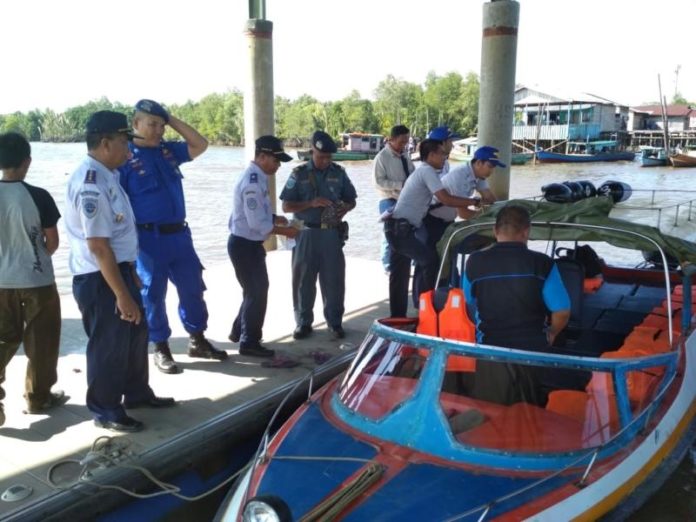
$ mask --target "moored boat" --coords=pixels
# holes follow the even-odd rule
[[[696,167],[696,156],[692,156],[687,154],[675,154],[669,157],[669,161],[670,161],[673,167]]]
[[[688,449],[696,432],[696,340],[691,321],[696,292],[690,289],[696,245],[660,234],[656,229],[607,217],[613,202],[603,197],[566,204],[519,201],[532,212],[532,240],[602,242],[624,248],[657,251],[663,267],[629,269],[606,264],[600,276],[588,281],[572,262],[561,272],[572,302],[571,322],[552,353],[491,346],[419,333],[417,319],[388,319],[374,322],[347,373],[315,393],[271,439],[264,440],[252,465],[223,504],[218,520],[522,520],[593,520],[608,514],[621,518],[634,509]],[[477,375],[482,366],[505,369],[522,366],[546,377],[537,383],[547,397],[541,402],[531,400],[521,391],[515,399],[501,404],[478,396]],[[479,218],[451,226],[441,244],[446,244],[443,269],[450,258],[486,241],[500,205],[494,205]],[[472,368],[451,372],[453,358],[475,361]],[[669,269],[668,255],[682,263],[682,270]]]
[[[473,157],[475,151],[478,146],[476,137],[470,137],[460,140],[454,141],[452,150],[450,153],[449,159],[456,161],[470,161]],[[512,152],[510,161],[511,165],[523,165],[529,162],[533,158],[533,153]]]
[[[544,150],[539,150],[535,153],[538,161],[543,163],[560,162],[578,163],[593,162],[632,161],[635,159],[635,153],[628,151],[618,150],[618,143],[612,139],[605,141],[583,142],[569,142],[568,147],[568,153],[560,153]]]
[[[665,148],[657,147],[643,146],[640,150],[640,159],[642,167],[665,166],[667,165],[669,161],[664,149]]]
[[[378,134],[354,133],[343,133],[341,136],[341,147],[333,155],[333,160],[338,161],[359,161],[368,160],[374,158],[384,146],[385,141],[383,136]],[[298,159],[305,161],[311,159],[311,149],[297,151]]]

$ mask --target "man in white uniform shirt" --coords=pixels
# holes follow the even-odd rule
[[[407,177],[416,169],[405,149],[410,139],[410,131],[405,125],[395,125],[391,130],[389,139],[386,145],[376,156],[373,163],[373,180],[380,197],[378,205],[380,215],[394,206]],[[389,248],[385,238],[382,243],[381,252],[381,258],[384,268],[388,271],[389,259]]]
[[[71,250],[69,260],[70,269],[73,274],[73,294],[78,304],[88,339],[86,354],[88,385],[86,403],[95,418],[95,425],[116,432],[133,432],[143,429],[143,423],[128,416],[125,410],[140,407],[166,407],[175,405],[173,398],[157,398],[148,383],[147,343],[148,335],[134,262],[137,256],[138,244],[134,215],[127,196],[119,183],[119,168],[129,157],[128,142],[133,136],[125,115],[110,111],[98,111],[90,117],[86,126],[88,155],[70,177],[67,188],[65,222]]]
[[[273,136],[263,136],[255,141],[255,157],[245,172],[240,175],[234,190],[233,210],[229,220],[228,254],[234,267],[236,276],[243,291],[243,300],[229,337],[232,342],[240,342],[240,355],[261,357],[273,357],[274,351],[261,345],[263,323],[265,319],[269,282],[265,259],[266,255],[263,243],[271,234],[277,234],[292,238],[297,236],[299,230],[288,225],[287,218],[272,214],[272,205],[269,197],[267,176],[275,175],[282,162],[287,162],[292,159],[283,149],[281,140]]]
[[[437,196],[438,200],[452,207],[466,207],[479,204],[477,200],[452,196],[442,184],[439,173],[445,160],[446,156],[442,142],[434,140],[425,140],[420,144],[421,165],[408,177],[391,216],[385,222],[385,234],[391,248],[390,255],[390,305],[391,317],[406,317],[408,305],[408,284],[412,259],[422,269],[424,276],[424,288],[413,288],[415,295],[433,288],[437,274],[438,257],[436,252],[428,247],[415,236],[415,232],[422,224],[423,218],[427,213],[433,195]]]

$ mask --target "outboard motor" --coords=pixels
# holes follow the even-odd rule
[[[545,199],[550,202],[561,203],[570,203],[574,201],[571,189],[568,185],[560,183],[553,183],[548,185],[542,186],[542,192]]]
[[[607,195],[611,197],[615,203],[623,202],[629,199],[632,194],[632,189],[628,184],[616,181],[607,181],[600,186],[597,190],[598,195]]]
[[[597,196],[597,190],[592,182],[585,180],[581,180],[576,182],[581,185],[583,189],[584,194],[584,198],[591,198]]]
[[[585,191],[583,186],[579,183],[574,181],[566,181],[562,184],[568,186],[571,192],[571,197],[573,202],[578,201],[585,198]]]

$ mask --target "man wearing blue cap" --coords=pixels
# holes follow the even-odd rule
[[[448,158],[453,146],[453,140],[460,138],[460,134],[454,133],[448,126],[440,126],[432,129],[428,134],[427,139],[429,139],[442,142],[445,154]],[[450,168],[449,162],[446,158],[441,171],[441,175],[449,172]]]
[[[171,332],[168,322],[165,299],[169,280],[175,285],[179,298],[179,316],[189,336],[188,356],[219,360],[227,359],[227,353],[216,348],[203,336],[207,326],[208,312],[203,296],[205,288],[202,276],[202,265],[194,249],[190,230],[187,223],[180,165],[201,155],[208,147],[208,141],[192,127],[170,114],[158,103],[144,98],[136,104],[132,125],[141,138],[136,138],[130,146],[132,157],[120,168],[122,185],[128,194],[135,214],[139,241],[137,269],[143,285],[141,291],[145,307],[150,342],[155,343],[155,365],[163,373],[178,373],[178,369],[172,357],[168,342]],[[183,137],[184,141],[162,141],[167,124]]]
[[[125,115],[111,111],[98,111],[90,117],[86,126],[88,155],[74,172],[68,183],[66,198],[65,226],[71,249],[69,263],[73,277],[73,293],[82,315],[82,322],[88,338],[86,353],[88,383],[86,405],[93,415],[97,426],[117,432],[134,432],[142,429],[144,424],[127,415],[125,410],[140,407],[162,408],[175,405],[173,398],[157,398],[148,384],[147,344],[148,330],[143,318],[141,297],[138,290],[140,282],[135,272],[134,263],[139,249],[135,217],[128,198],[119,183],[118,167],[125,163],[129,156],[129,140],[134,138]]]
[[[347,224],[343,220],[344,215],[355,207],[357,194],[343,167],[332,162],[332,154],[338,150],[333,139],[324,131],[316,131],[311,138],[312,154],[311,160],[295,168],[291,174],[280,196],[284,212],[291,212],[304,222],[304,228],[297,238],[292,257],[293,306],[297,325],[293,333],[295,339],[303,339],[312,333],[313,311],[316,294],[316,281],[318,275],[324,306],[324,316],[333,337],[339,339],[345,336],[342,321],[344,310],[345,282],[345,262],[343,246],[347,237]]]

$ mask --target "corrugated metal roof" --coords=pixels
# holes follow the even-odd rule
[[[565,93],[562,95],[552,94],[536,89],[522,85],[517,87],[515,93],[525,89],[529,91],[529,95],[515,102],[515,105],[535,105],[548,103],[552,104],[567,103],[579,104],[583,103],[598,104],[608,104],[618,106],[622,106],[622,104],[613,101],[590,93]]]
[[[667,116],[682,117],[688,116],[694,110],[686,105],[667,105]],[[632,107],[633,110],[647,113],[654,116],[657,115],[662,115],[662,110],[661,105],[647,105],[635,107]]]

